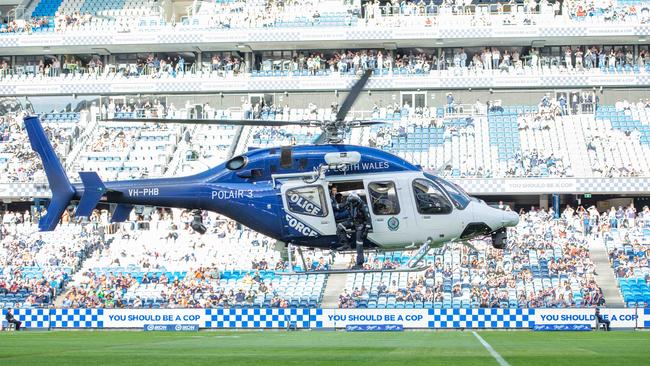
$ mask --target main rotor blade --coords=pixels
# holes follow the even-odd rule
[[[370,77],[372,73],[372,70],[368,69],[356,83],[354,84],[346,98],[342,104],[336,116],[336,120],[340,121],[344,120],[347,114],[353,105],[359,95],[362,91]]]
[[[189,124],[214,125],[263,126],[287,126],[292,125],[309,126],[313,125],[313,121],[304,120],[296,121],[255,120],[245,119],[236,120],[228,119],[192,119],[160,118],[115,118],[102,121],[111,122],[136,123],[152,123],[175,124]]]
[[[366,120],[353,120],[351,121],[350,122],[351,126],[349,127],[361,127],[380,124],[386,124],[390,122],[386,121]]]

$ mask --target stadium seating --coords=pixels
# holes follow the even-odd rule
[[[340,297],[339,307],[384,308],[455,308],[498,307],[504,308],[537,307],[580,307],[597,305],[604,303],[601,290],[593,279],[594,266],[587,249],[587,236],[573,228],[571,221],[577,219],[570,214],[566,214],[565,219],[560,221],[551,220],[545,211],[537,211],[523,215],[520,224],[510,235],[515,238],[509,248],[503,251],[493,249],[490,244],[475,243],[477,252],[461,245],[450,245],[446,249],[425,257],[428,267],[423,276],[404,272],[382,273],[360,273],[348,275],[346,290]],[[385,255],[379,255],[371,260],[370,266],[377,268],[393,268],[408,261],[409,257],[398,253]],[[563,239],[554,236],[543,238],[529,236],[533,231],[567,230],[568,236]]]
[[[59,231],[34,235],[35,227],[32,223],[30,212],[23,214],[5,214],[2,218],[0,230],[0,308],[25,307],[44,307],[49,306],[65,287],[68,282],[72,277],[73,272],[79,269],[84,259],[103,245],[103,239],[88,226],[78,225],[63,225]]]
[[[650,275],[648,264],[648,245],[650,245],[650,216],[645,209],[643,216],[638,218],[631,226],[627,219],[618,220],[621,225],[617,223],[602,236],[608,250],[610,261],[614,271],[617,276],[622,297],[628,307],[644,307],[650,305],[650,290],[648,282]],[[617,220],[615,217],[609,220]]]

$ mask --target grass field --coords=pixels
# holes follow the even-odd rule
[[[0,365],[139,365],[252,365],[256,366],[279,365],[351,365],[358,366],[397,365],[404,366],[427,365],[498,365],[497,360],[471,331],[421,331],[397,333],[352,333],[325,331],[282,332],[278,331],[229,331],[190,333],[167,333],[132,331],[56,331],[52,332],[4,332],[0,334]],[[572,365],[649,365],[650,332],[570,332],[484,331],[477,333],[510,365]]]

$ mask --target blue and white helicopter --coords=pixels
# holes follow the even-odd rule
[[[469,239],[491,236],[494,248],[504,248],[507,240],[506,228],[518,225],[518,214],[494,208],[481,200],[468,195],[457,185],[426,172],[422,168],[389,153],[375,148],[342,144],[345,134],[351,128],[379,122],[372,121],[345,121],[345,117],[370,76],[367,72],[352,88],[333,121],[297,121],[128,119],[129,122],[224,124],[278,126],[293,124],[322,127],[327,143],[321,145],[276,147],[250,150],[217,166],[197,174],[182,177],[103,182],[96,172],[79,172],[81,183],[71,183],[44,132],[38,117],[26,117],[24,122],[32,147],[41,157],[52,194],[46,213],[39,222],[40,231],[50,231],[55,229],[63,213],[73,201],[77,201],[76,217],[89,216],[98,203],[116,204],[111,222],[124,222],[136,205],[212,211],[230,218],[262,234],[292,246],[338,250],[356,249],[361,258],[364,250],[390,251],[420,249],[403,270],[419,270],[418,264],[431,248],[441,247],[450,242],[466,243]],[[334,185],[345,202],[348,196],[360,197],[366,203],[369,215],[367,226],[371,228],[363,238],[363,246],[355,245],[353,232],[346,232],[353,245],[342,245],[335,215],[337,203],[329,191]],[[192,227],[200,233],[206,231],[196,214]]]

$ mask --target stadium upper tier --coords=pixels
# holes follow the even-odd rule
[[[137,45],[163,46],[171,44],[186,45],[184,49],[191,50],[198,46],[219,46],[230,50],[263,49],[283,44],[288,48],[328,44],[333,48],[339,47],[342,42],[348,45],[360,42],[380,44],[387,41],[415,43],[433,39],[437,44],[457,44],[457,40],[479,46],[487,40],[507,37],[529,45],[531,41],[543,39],[547,42],[563,39],[572,43],[581,38],[591,43],[597,42],[614,43],[639,41],[639,36],[647,36],[650,9],[646,3],[630,4],[626,0],[600,5],[583,2],[564,2],[564,7],[544,2],[539,6],[526,3],[504,4],[493,3],[463,4],[453,2],[403,2],[398,5],[381,7],[376,3],[370,3],[362,9],[342,4],[342,1],[294,1],[290,2],[242,1],[209,3],[197,2],[190,7],[188,13],[171,20],[158,3],[147,0],[41,0],[34,9],[25,10],[34,18],[12,21],[2,27],[1,48],[7,54],[18,54],[20,49],[31,54],[47,46],[55,54],[102,45],[112,54]]]
[[[241,28],[325,27],[368,25],[419,25],[432,27],[449,21],[449,17],[455,16],[467,25],[483,26],[495,23],[503,25],[529,25],[548,17],[555,17],[559,20],[578,22],[592,21],[610,23],[645,23],[648,19],[648,5],[640,2],[619,1],[595,4],[578,1],[563,4],[543,2],[538,6],[523,2],[513,4],[508,1],[486,3],[479,1],[466,2],[446,1],[411,1],[380,6],[380,2],[369,2],[360,7],[352,5],[344,5],[339,1],[306,1],[302,0],[279,3],[264,0],[201,2],[194,4],[177,24],[165,22],[161,10],[155,2],[143,0],[41,0],[34,3],[35,7],[26,11],[32,18],[49,17],[55,21],[54,26],[28,28],[19,23],[6,26],[6,31],[86,30],[103,26],[118,25],[128,29],[175,26],[236,29]]]
[[[538,106],[501,106],[497,100],[489,106],[478,102],[473,105],[456,105],[451,94],[447,104],[439,107],[412,107],[408,103],[379,106],[368,112],[352,112],[353,118],[369,118],[385,122],[379,125],[354,130],[348,137],[348,143],[377,147],[391,152],[440,175],[462,180],[469,178],[584,178],[649,177],[650,173],[650,106],[645,100],[635,104],[621,102],[614,106],[599,106],[594,114],[593,94],[585,93],[571,100],[543,98]],[[76,172],[83,170],[96,170],[104,180],[134,179],[147,177],[170,176],[203,170],[251,147],[304,144],[314,143],[321,133],[320,129],[294,126],[281,129],[264,127],[264,120],[331,119],[332,108],[320,108],[312,104],[306,109],[244,104],[243,109],[217,110],[206,104],[201,106],[203,116],[210,118],[258,118],[262,126],[239,129],[231,126],[152,125],[98,122],[89,116],[96,113],[106,118],[126,118],[136,116],[154,116],[186,117],[195,112],[194,106],[177,109],[174,105],[164,106],[158,102],[141,106],[116,105],[112,103],[79,113],[52,113],[43,115],[43,121],[55,140],[55,147],[72,179],[78,180]],[[5,116],[0,121],[0,183],[46,182],[39,160],[29,147],[20,116]]]

